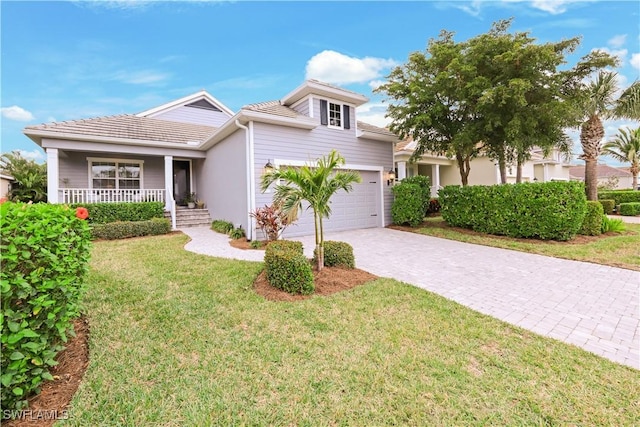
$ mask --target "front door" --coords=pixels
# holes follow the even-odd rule
[[[174,197],[178,205],[187,205],[184,201],[186,195],[191,192],[191,169],[189,161],[179,160],[173,160],[173,185]]]

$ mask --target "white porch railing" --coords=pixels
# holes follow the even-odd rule
[[[92,189],[70,188],[59,189],[60,194],[59,203],[114,203],[123,202],[127,203],[134,202],[148,202],[155,201],[164,203],[165,199],[165,189],[128,189],[124,190],[110,189]]]

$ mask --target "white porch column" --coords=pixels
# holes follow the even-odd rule
[[[547,182],[549,181],[548,172],[548,167],[547,163],[544,163],[543,166],[543,182]]]
[[[169,204],[174,201],[173,188],[173,156],[164,156],[165,192],[165,209],[170,211]]]
[[[398,181],[400,181],[405,178],[406,178],[406,162],[402,161],[401,162],[397,162],[398,175],[397,177]]]
[[[49,203],[59,203],[59,156],[58,149],[54,148],[46,148],[47,160],[47,197]]]
[[[432,197],[436,197],[438,195],[438,191],[440,187],[440,171],[439,164],[433,164],[435,165],[431,165],[432,173],[432,180],[433,178],[431,193]]]

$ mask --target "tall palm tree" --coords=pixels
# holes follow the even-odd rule
[[[581,125],[580,140],[584,153],[579,157],[585,161],[585,180],[587,200],[597,200],[597,160],[601,153],[601,142],[605,135],[603,120],[618,118],[640,119],[640,81],[636,81],[616,99],[616,93],[619,89],[616,73],[603,71],[599,73],[595,80],[585,85],[581,93],[582,98],[580,103],[584,113],[584,119]]]
[[[345,159],[337,151],[332,150],[329,155],[318,159],[317,164],[312,166],[305,165],[299,168],[288,168],[274,169],[264,174],[261,179],[261,187],[264,192],[273,182],[282,181],[275,187],[274,198],[274,203],[280,205],[283,211],[289,218],[290,223],[295,220],[299,212],[303,210],[303,202],[307,201],[314,214],[315,238],[318,271],[324,267],[324,249],[323,218],[329,218],[331,211],[329,203],[332,196],[340,189],[350,192],[353,184],[361,181],[360,175],[353,171],[336,171],[336,169],[345,164]]]
[[[632,185],[634,190],[638,190],[638,182],[637,178],[640,171],[640,128],[633,129],[627,128],[625,129],[620,129],[614,139],[606,143],[603,147],[603,154],[612,157],[621,162],[626,163],[630,163],[629,171],[632,173],[633,177]]]

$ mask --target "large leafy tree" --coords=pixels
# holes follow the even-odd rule
[[[575,123],[575,111],[564,95],[579,85],[580,80],[595,70],[614,63],[613,58],[598,51],[583,57],[572,69],[560,70],[566,62],[564,58],[579,46],[579,37],[554,43],[539,44],[526,32],[509,33],[511,19],[495,22],[489,32],[459,43],[453,40],[453,33],[443,31],[437,40],[430,40],[426,52],[414,52],[407,63],[393,70],[387,83],[377,88],[391,100],[387,115],[393,119],[390,128],[402,138],[410,136],[418,143],[414,159],[427,151],[456,157],[463,185],[467,184],[469,161],[479,154],[486,154],[499,165],[502,182],[506,182],[506,166],[516,164],[520,166],[527,160],[533,147],[539,147],[547,151],[556,146],[564,146],[566,139],[563,128]]]
[[[610,156],[621,162],[630,164],[629,170],[633,176],[632,186],[634,190],[638,190],[638,182],[637,178],[640,171],[640,128],[632,129],[628,128],[619,130],[614,139],[608,142],[603,146],[602,153],[607,156]]]
[[[588,200],[597,200],[597,161],[602,149],[601,143],[605,135],[603,120],[621,118],[640,119],[640,81],[636,81],[618,96],[617,95],[620,90],[616,73],[607,71],[600,71],[595,79],[577,88],[574,92],[574,99],[582,114],[580,129],[580,138],[583,154],[579,157],[585,161],[585,185]]]
[[[9,196],[13,201],[30,202],[46,202],[47,198],[47,169],[46,164],[39,164],[32,160],[24,158],[18,150],[0,155],[0,169],[6,172],[14,178],[14,182]]]
[[[336,170],[345,164],[345,159],[337,151],[332,150],[329,155],[319,159],[315,165],[306,165],[298,168],[286,167],[269,171],[264,174],[261,179],[262,192],[276,181],[281,181],[275,186],[274,201],[289,218],[289,222],[293,222],[304,207],[303,201],[308,203],[313,212],[315,229],[315,240],[317,255],[317,269],[321,270],[324,265],[324,247],[323,218],[329,218],[331,211],[329,202],[332,196],[340,189],[350,193],[353,184],[361,181],[360,175],[353,171],[342,171]]]

